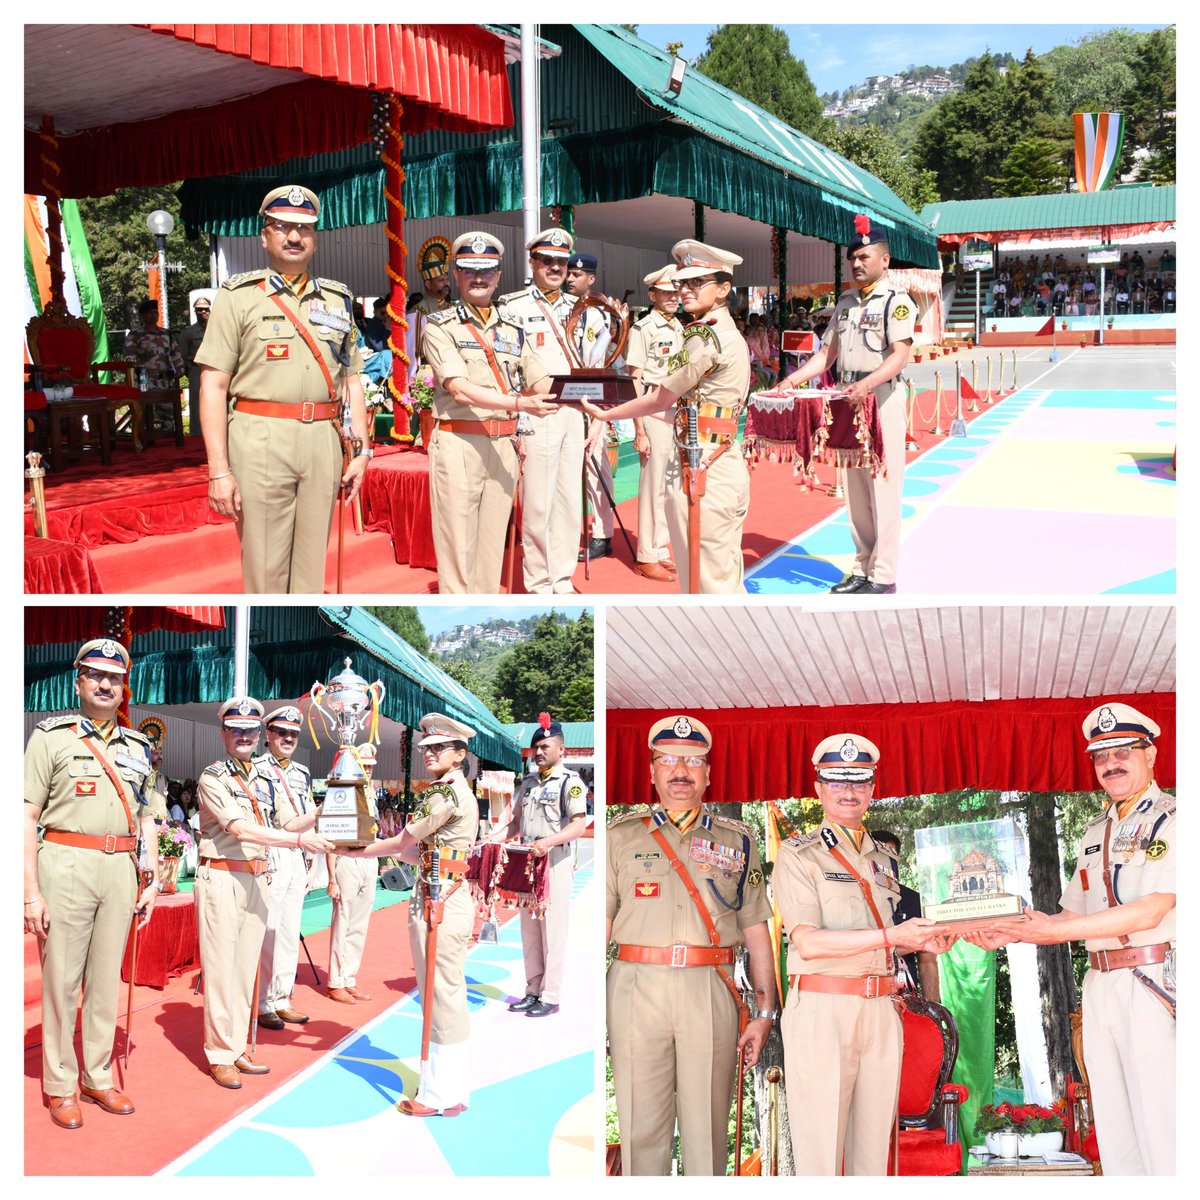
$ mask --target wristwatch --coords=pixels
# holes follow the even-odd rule
[[[770,1010],[760,1010],[756,1011],[754,1019],[765,1018],[769,1019],[773,1022],[779,1018],[780,1012],[777,1008]]]
[[[358,450],[355,457],[372,459],[374,455],[373,448],[362,447]]]

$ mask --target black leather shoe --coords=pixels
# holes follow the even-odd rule
[[[274,1030],[282,1030],[285,1026],[284,1020],[273,1012],[258,1015],[258,1027]]]
[[[829,589],[829,594],[844,594],[857,592],[867,586],[869,582],[866,577],[851,574],[846,576],[843,580]]]
[[[539,1002],[539,997],[532,995],[527,995],[521,1000],[513,1003],[508,1006],[508,1011],[513,1012],[526,1012]]]
[[[867,581],[865,585],[858,589],[860,594],[895,594],[897,590],[896,584],[892,583],[888,584],[877,583],[873,581]]]
[[[543,1017],[555,1014],[559,1011],[559,1004],[547,1004],[538,999],[526,1012],[526,1017]]]
[[[591,538],[588,544],[588,550],[587,557],[593,560],[611,555],[611,539],[601,538]],[[586,559],[582,549],[578,555],[578,561],[582,562]]]

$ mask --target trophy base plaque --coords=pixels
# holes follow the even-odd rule
[[[330,781],[325,797],[318,811],[315,828],[316,833],[340,846],[359,850],[374,840],[376,821],[368,796],[368,789],[361,783],[348,784]]]
[[[1020,896],[1006,893],[993,893],[973,898],[961,899],[938,903],[923,904],[922,915],[942,925],[951,926],[958,932],[988,928],[997,920],[1022,917],[1026,904]]]
[[[551,381],[551,391],[556,397],[555,404],[577,405],[585,399],[598,407],[612,407],[636,398],[636,391],[633,378],[615,371],[596,368],[577,368],[568,375],[555,375]]]

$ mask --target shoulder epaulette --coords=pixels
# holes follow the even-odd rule
[[[238,273],[223,282],[221,288],[232,289],[267,278],[271,273],[269,269],[261,269],[253,271]]]
[[[609,828],[620,824],[627,823],[634,820],[644,820],[646,813],[640,810],[633,810],[614,819],[608,823]]]
[[[1174,814],[1176,810],[1176,797],[1163,793],[1160,796],[1157,806],[1163,813]]]
[[[339,292],[345,296],[351,296],[353,294],[348,286],[341,282],[336,280],[323,278],[317,278],[317,286],[323,290],[327,289]]]
[[[455,308],[443,310],[428,316],[427,323],[437,325],[441,325],[458,318],[458,314]]]
[[[785,840],[785,844],[797,849],[803,849],[815,843],[820,843],[820,829],[804,834],[795,835]]]
[[[149,747],[150,743],[149,739],[142,733],[138,730],[126,727],[119,727],[118,733],[128,740],[139,743],[145,746]]]
[[[204,769],[202,775],[211,775],[218,778],[223,778],[228,776],[231,772],[226,761],[222,760],[213,763]]]
[[[46,731],[75,724],[79,719],[78,715],[60,715],[58,716],[49,717],[37,723],[37,728],[41,730]]]
[[[701,321],[696,321],[684,326],[683,335],[685,339],[698,337],[706,341],[712,341],[718,353],[722,350],[719,338],[713,326]]]
[[[494,302],[498,304],[506,304],[527,297],[529,294],[527,289],[522,289],[501,296]]]
[[[731,827],[744,834],[754,835],[754,830],[750,825],[742,821],[727,817],[719,813],[712,814],[714,824],[719,822],[724,826]]]

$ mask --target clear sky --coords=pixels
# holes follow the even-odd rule
[[[1114,27],[1099,21],[1093,24],[899,25],[858,23],[854,24],[780,24],[788,34],[793,55],[803,60],[819,95],[861,83],[867,75],[891,74],[922,64],[947,67],[990,50],[995,53],[1007,52],[1020,59],[1030,47],[1039,55],[1060,44],[1069,44],[1088,34]],[[704,51],[712,25],[655,25],[638,23],[638,36],[662,49],[669,42],[684,41],[681,55],[690,61]],[[1145,32],[1165,25],[1125,25],[1119,27]]]
[[[479,624],[498,618],[516,621],[544,614],[554,610],[576,619],[585,611],[591,611],[591,606],[568,605],[562,604],[546,605],[479,604],[475,605],[452,605],[418,606],[418,611],[428,635],[432,638],[449,629],[466,624]]]

